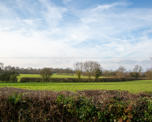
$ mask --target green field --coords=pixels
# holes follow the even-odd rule
[[[73,74],[54,74],[50,77],[53,78],[77,78],[77,76]],[[38,78],[42,77],[38,74],[20,74],[18,77],[19,79],[23,77],[27,77],[31,78],[35,77],[33,78]],[[84,78],[88,78],[86,76],[82,76]]]
[[[50,77],[53,78],[78,78],[77,75],[73,74],[54,74]],[[18,77],[19,80],[24,77],[27,78],[27,77],[30,78],[34,78],[32,77],[36,78],[40,78],[41,76],[38,74],[20,74]],[[80,78],[89,78],[87,76],[83,76]],[[99,77],[102,78],[104,77]],[[93,76],[92,78],[94,78]]]
[[[151,91],[152,93],[152,80],[142,80],[138,81],[134,81],[122,82],[117,82],[99,83],[50,83],[46,82],[42,83],[43,82],[39,83],[2,83],[1,81],[0,86],[1,87],[10,87],[21,88],[35,90],[46,90],[61,91],[66,90],[70,91],[87,90],[97,90],[101,89],[108,90],[127,90],[134,93],[146,91],[147,92]]]

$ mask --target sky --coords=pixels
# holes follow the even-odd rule
[[[33,67],[37,68],[46,67],[72,67],[75,62],[91,60],[98,61],[104,68],[111,69],[117,68],[121,65],[126,67],[127,69],[131,69],[135,65],[141,65],[146,69],[152,67],[152,62],[149,58],[152,57],[152,0],[0,0],[0,62],[2,62],[6,65],[10,65],[22,67]]]

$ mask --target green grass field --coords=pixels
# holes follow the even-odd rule
[[[77,75],[73,74],[54,74],[50,77],[53,78],[78,78]],[[32,77],[36,78],[40,78],[41,76],[38,74],[21,74],[18,76],[18,80],[19,80],[24,77],[27,78],[27,77],[30,78],[34,78]],[[83,76],[80,78],[89,78],[87,76]],[[99,77],[102,78],[104,77]],[[94,78],[93,76],[92,78]]]
[[[87,90],[98,90],[102,89],[107,90],[127,90],[133,93],[144,92],[142,91],[148,92],[152,91],[152,80],[138,80],[140,81],[135,81],[121,82],[117,82],[99,83],[50,83],[46,82],[42,83],[43,82],[39,83],[2,83],[1,81],[0,86],[1,87],[10,87],[21,88],[35,90],[46,90],[61,91],[66,90],[70,91]]]
[[[50,77],[53,78],[77,78],[77,76],[72,74],[67,74],[69,75],[63,74],[54,74]],[[23,77],[27,77],[31,78],[36,77],[34,78],[38,78],[42,77],[38,74],[20,74],[18,77],[19,79]],[[86,76],[82,76],[84,78],[88,78]]]

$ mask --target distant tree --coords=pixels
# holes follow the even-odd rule
[[[148,80],[152,80],[152,69],[150,69],[146,71],[145,74],[145,75]]]
[[[139,78],[141,76],[142,68],[141,66],[137,65],[135,65],[134,69],[133,67],[133,72],[131,72],[131,76],[137,78]]]
[[[138,65],[135,65],[134,69],[132,70],[135,72],[142,72],[142,67]]]
[[[6,81],[17,82],[17,75],[18,77],[19,73],[15,71],[3,71],[0,75],[0,80],[2,81]]]
[[[11,75],[10,76],[9,81],[13,82],[17,82],[18,81],[17,77],[19,74],[19,73],[15,71],[11,71]]]
[[[152,80],[152,67],[149,69],[144,73],[147,79]],[[152,57],[150,59],[152,62]]]
[[[40,75],[41,75],[43,81],[46,82],[44,81],[49,81],[50,79],[50,75],[51,77],[52,73],[50,69],[51,68],[44,68],[40,71]]]
[[[122,66],[120,66],[116,71],[116,76],[119,78],[125,77],[125,75],[126,69]]]
[[[78,77],[78,79],[82,79],[81,78],[83,67],[83,63],[79,62],[78,62],[74,65],[75,69],[75,72]]]
[[[103,70],[102,75],[107,77],[111,77],[116,76],[116,72],[111,70]]]
[[[102,75],[102,71],[100,67],[96,69],[95,68],[94,77],[95,75],[95,80],[96,80]]]
[[[84,62],[84,70],[89,79],[92,78],[90,77],[94,75],[95,77],[95,73],[98,78],[99,73],[98,75],[99,71],[97,74],[95,72],[100,69],[100,64],[98,62],[94,61],[88,61]]]

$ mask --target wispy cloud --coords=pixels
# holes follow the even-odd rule
[[[129,8],[130,3],[124,2],[118,2],[106,4],[100,4],[94,7],[90,8],[90,7],[80,10],[69,7],[68,4],[65,6],[58,6],[54,3],[48,0],[37,0],[33,3],[26,1],[16,0],[13,2],[8,1],[6,2],[0,2],[0,41],[1,45],[0,52],[0,57],[73,57],[68,63],[62,59],[62,64],[67,67],[71,61],[71,64],[77,60],[77,57],[82,57],[78,60],[86,60],[86,57],[99,57],[105,67],[111,66],[111,68],[118,66],[116,65],[110,66],[112,65],[115,57],[118,65],[121,60],[134,60],[133,62],[129,61],[128,62],[133,65],[138,63],[144,66],[141,62],[145,60],[149,60],[149,58],[152,54],[151,46],[152,44],[152,8]],[[17,61],[12,61],[7,59],[7,63],[18,65],[15,62],[22,66],[27,66],[27,60]],[[38,62],[37,66],[43,66],[43,61],[38,59],[33,62]],[[62,66],[58,61],[53,61],[56,62],[56,66]],[[123,61],[125,66],[129,67],[126,61]],[[46,64],[51,65],[50,59]],[[67,0],[63,2],[71,2]],[[109,57],[108,61],[105,60]],[[146,65],[147,68],[150,64]],[[107,62],[109,62],[107,66]]]

